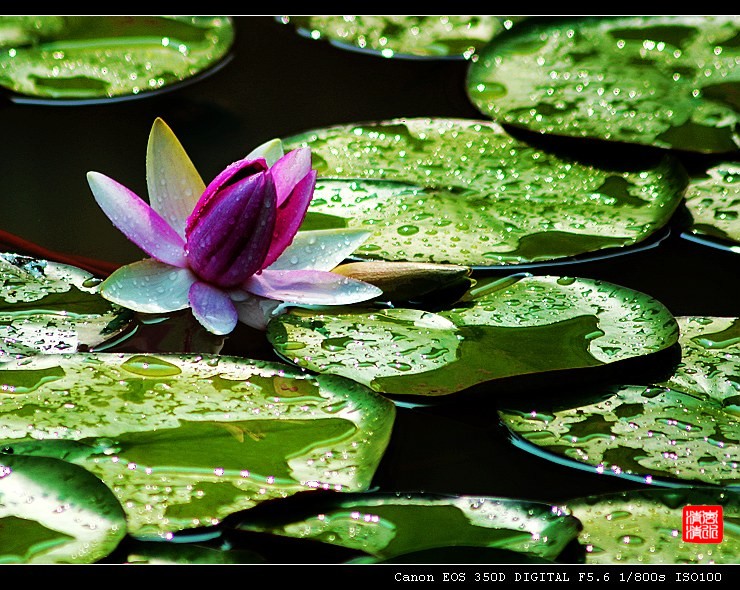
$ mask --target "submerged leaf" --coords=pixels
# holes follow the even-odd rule
[[[469,96],[478,109],[500,122],[548,134],[641,144],[692,151],[717,153],[737,151],[740,144],[737,134],[738,112],[738,38],[740,21],[736,15],[676,15],[672,16],[630,16],[573,18],[542,23],[524,22],[506,35],[499,36],[479,52],[479,59],[470,67],[467,85]]]
[[[686,194],[686,205],[693,219],[690,234],[719,247],[725,246],[736,252],[740,252],[740,163],[723,162],[707,170],[705,177],[691,181]]]
[[[286,149],[310,145],[319,180],[302,229],[341,227],[365,229],[374,232],[354,255],[366,259],[447,263],[474,266],[492,266],[546,262],[640,243],[666,224],[681,201],[687,178],[675,159],[667,158],[644,170],[619,171],[582,164],[539,150],[509,136],[496,123],[451,119],[400,119],[386,122],[340,126],[310,131],[286,140]]]
[[[285,365],[227,357],[186,355],[80,354],[70,355],[40,355],[20,361],[0,364],[0,446],[17,455],[55,456],[85,467],[110,486],[126,510],[130,533],[139,536],[165,535],[178,530],[215,524],[227,514],[251,507],[264,500],[318,488],[358,492],[367,488],[389,438],[394,416],[394,405],[357,384],[338,377],[312,377]]]
[[[460,546],[504,549],[547,559],[555,559],[567,544],[575,538],[580,528],[578,521],[558,507],[535,502],[494,498],[462,496],[456,497],[389,494],[350,494],[322,504],[318,511],[299,517],[281,511],[274,517],[252,518],[248,512],[238,525],[239,530],[265,532],[304,539],[311,539],[363,551],[373,556],[385,559],[434,548]]]
[[[682,361],[668,380],[648,386],[629,385],[593,392],[590,402],[557,400],[555,408],[541,402],[537,406],[516,404],[498,412],[504,424],[525,442],[522,447],[529,450],[542,449],[556,457],[564,457],[583,467],[590,466],[599,473],[605,472],[662,485],[677,479],[740,488],[740,378],[740,320],[731,318],[680,317]]]
[[[5,16],[0,19],[0,84],[22,96],[57,99],[83,99],[131,96],[157,90],[190,78],[214,66],[224,58],[233,43],[234,36],[233,23],[229,17],[183,16]]]
[[[6,455],[7,449],[0,448],[0,564],[82,564],[93,563],[107,556],[116,548],[127,532],[124,511],[114,494],[98,479],[82,468],[54,458],[14,456]]]
[[[87,272],[71,266],[7,253],[0,255],[0,358],[6,355],[71,352],[96,346],[118,335],[129,326],[133,318],[129,311],[105,300],[98,293],[99,280]]]
[[[504,16],[481,15],[285,15],[280,20],[285,24],[292,24],[299,33],[312,39],[325,40],[341,48],[377,54],[387,58],[395,57],[408,58],[470,58],[478,47],[485,45],[493,36],[512,26],[513,21]]]
[[[740,535],[737,524],[740,517],[740,494],[712,489],[680,488],[671,490],[651,489],[588,497],[567,502],[567,507],[584,526],[578,538],[580,543],[586,548],[586,564],[737,564],[740,550]],[[722,506],[724,519],[724,533],[722,542],[713,544],[683,541],[683,507],[688,506]]]
[[[545,276],[515,275],[473,290],[467,298],[452,309],[435,314],[419,310],[398,308],[378,310],[348,309],[335,313],[295,309],[273,320],[268,327],[268,339],[279,354],[302,367],[318,372],[347,376],[380,392],[397,394],[446,395],[486,381],[521,375],[602,365],[659,351],[674,344],[679,334],[675,319],[662,304],[644,294],[601,281]]]

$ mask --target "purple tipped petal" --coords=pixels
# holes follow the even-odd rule
[[[188,263],[200,278],[220,287],[232,287],[238,285],[263,267],[275,226],[276,212],[276,195],[271,176],[266,172],[259,172],[221,188],[211,199],[188,229],[187,239]]]
[[[196,278],[189,269],[176,267],[151,259],[146,259],[122,267],[113,272],[100,286],[100,294],[108,300],[138,312],[147,313],[166,313],[183,309],[189,307],[188,292]]]
[[[280,257],[293,240],[304,219],[314,191],[317,175],[316,170],[311,170],[294,188],[289,197],[278,208],[274,231],[268,253],[264,259],[263,268],[270,266]]]
[[[382,294],[382,290],[370,284],[333,273],[315,270],[295,271],[282,271],[264,270],[260,274],[254,275],[245,282],[243,288],[250,293],[264,297],[292,303],[310,305],[342,305],[355,303],[375,298]]]
[[[205,185],[184,149],[172,131],[162,119],[157,118],[151,130],[147,147],[146,167],[149,198],[152,208],[156,211],[184,238],[187,220],[205,189]]]
[[[209,331],[218,335],[223,335],[232,332],[238,320],[236,308],[227,294],[219,289],[202,282],[194,282],[190,288],[189,293],[189,301],[194,317]]]
[[[296,186],[311,170],[311,153],[310,148],[300,148],[290,152],[279,159],[270,169],[276,185],[279,207],[290,196]]]
[[[114,225],[147,254],[164,263],[183,268],[187,265],[184,248],[185,244],[182,238],[160,215],[134,193],[109,177],[96,172],[89,172],[87,176],[89,185],[98,204]]]

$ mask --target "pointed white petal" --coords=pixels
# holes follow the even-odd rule
[[[238,315],[239,321],[253,328],[260,330],[265,330],[270,320],[277,315],[285,306],[284,302],[265,298],[242,291],[238,296],[232,296]]]
[[[183,237],[187,219],[205,189],[205,185],[186,152],[172,131],[159,117],[154,123],[148,140],[146,164],[148,193],[151,206]]]
[[[313,270],[284,271],[278,270],[266,270],[254,275],[247,280],[243,287],[248,292],[264,297],[297,304],[322,305],[343,305],[355,303],[372,299],[381,295],[382,290],[370,284],[330,272]]]
[[[355,251],[373,232],[362,230],[330,229],[328,230],[300,231],[294,237],[292,242],[281,255],[268,269],[272,270],[323,270],[328,271],[336,267]]]
[[[259,146],[250,152],[246,157],[246,159],[251,160],[260,158],[264,158],[268,166],[271,167],[284,155],[283,145],[281,140],[276,138],[268,141]]]
[[[103,297],[113,302],[136,311],[146,313],[165,313],[187,308],[189,306],[188,293],[196,278],[190,270],[171,266],[152,259],[146,259],[122,267],[110,275],[100,286],[100,292]]]

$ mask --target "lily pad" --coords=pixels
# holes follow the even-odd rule
[[[436,314],[420,310],[399,308],[369,310],[360,308],[341,309],[335,312],[295,309],[272,320],[268,326],[267,336],[277,353],[300,366],[316,372],[343,375],[383,393],[437,396],[453,393],[483,382],[515,376],[576,368],[594,367],[659,351],[673,345],[679,336],[676,321],[664,306],[649,296],[623,287],[595,280],[548,276],[514,275],[476,288],[454,307]]]
[[[718,247],[740,252],[740,163],[723,162],[707,170],[706,176],[690,181],[685,198],[687,207],[693,219],[693,223],[686,237],[700,238],[705,242]]]
[[[737,134],[738,112],[738,37],[740,21],[736,15],[678,15],[674,16],[632,16],[573,18],[540,23],[529,20],[479,50],[479,59],[470,67],[467,84],[468,94],[479,110],[499,122],[546,134],[586,138],[708,153],[737,152],[740,142]]]
[[[192,527],[216,525],[225,515],[251,507],[264,500],[317,488],[351,492],[366,490],[388,442],[395,413],[393,404],[352,381],[330,376],[311,377],[286,365],[223,356],[80,353],[72,355],[39,355],[19,361],[0,364],[0,447],[17,455],[53,456],[83,466],[110,486],[126,510],[129,531],[138,537],[163,536]]]
[[[80,564],[93,563],[107,556],[115,549],[126,534],[126,521],[123,508],[108,487],[84,469],[58,459],[39,457],[9,456],[0,452],[0,564]]]
[[[740,534],[737,523],[740,519],[740,494],[727,491],[690,488],[680,488],[672,490],[652,489],[589,497],[568,502],[567,507],[583,525],[578,541],[586,548],[586,564],[737,564],[740,550]],[[699,506],[721,506],[724,518],[724,533],[722,542],[714,544],[683,541],[683,507],[690,505]]]
[[[223,61],[234,40],[234,27],[230,18],[203,16],[4,16],[0,20],[0,85],[16,93],[15,100],[23,102],[22,97],[46,99],[69,99],[73,100],[133,96],[161,89],[193,78]]]
[[[459,58],[471,59],[477,47],[483,46],[495,35],[512,26],[516,20],[507,17],[487,15],[286,15],[280,18],[280,23],[293,25],[300,34],[315,40],[324,40],[340,48],[376,54],[386,57],[426,59]]]
[[[117,336],[129,326],[132,320],[131,312],[102,298],[97,291],[100,280],[78,268],[58,263],[5,253],[0,255],[0,359],[8,355],[44,353],[60,353],[92,348]]]
[[[255,552],[248,550],[220,549],[191,543],[135,542],[133,547],[128,553],[126,564],[166,565],[249,564],[264,563],[264,559]]]
[[[237,528],[248,531],[265,532],[303,539],[311,539],[362,551],[384,559],[434,548],[457,546],[498,548],[550,559],[557,557],[568,543],[576,538],[581,524],[560,507],[534,502],[484,497],[451,497],[416,494],[346,494],[297,519],[277,509],[273,516],[251,519],[248,512]]]
[[[652,167],[629,171],[610,170],[580,163],[535,148],[511,137],[496,123],[458,119],[400,119],[378,123],[347,125],[314,130],[285,140],[288,150],[309,145],[320,177],[302,229],[337,227],[360,228],[374,232],[355,253],[358,258],[445,263],[482,267],[556,261],[605,250],[610,251],[642,242],[666,225],[681,201],[687,178],[675,159],[666,157]]]
[[[577,465],[588,466],[600,473],[609,473],[662,485],[676,485],[676,480],[740,488],[740,320],[733,318],[680,317],[679,322],[681,333],[682,362],[668,380],[651,385],[629,385],[592,392],[590,399],[532,405],[516,404],[498,412],[502,421],[523,443],[523,448],[536,452],[541,448],[553,458],[564,458]]]

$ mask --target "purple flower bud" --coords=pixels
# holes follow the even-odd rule
[[[277,214],[277,193],[272,175],[263,159],[239,161],[228,167],[207,187],[187,221],[186,232],[186,253],[189,266],[201,279],[218,287],[227,288],[238,286],[255,273],[262,269],[272,240]]]

